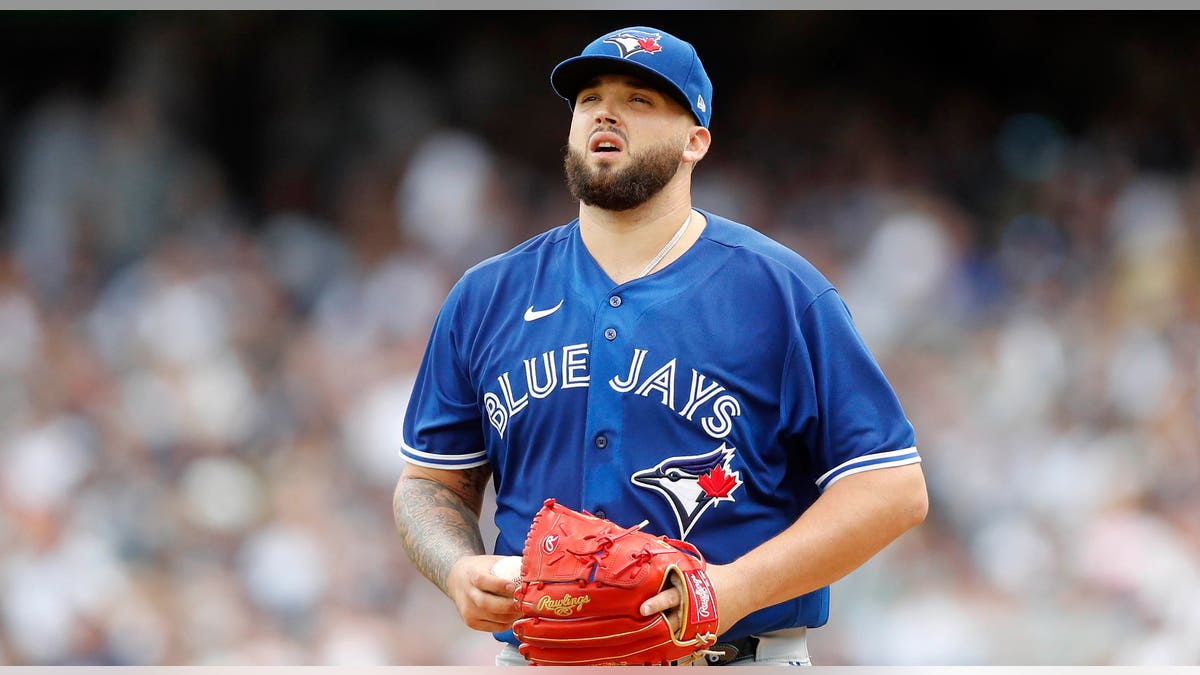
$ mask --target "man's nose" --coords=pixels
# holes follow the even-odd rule
[[[619,124],[619,117],[613,113],[604,109],[595,111],[595,122],[598,124],[611,125],[615,125]]]

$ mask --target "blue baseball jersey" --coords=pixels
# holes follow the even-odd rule
[[[855,328],[850,313],[831,283],[799,254],[746,226],[703,211],[708,223],[699,240],[673,263],[656,274],[615,285],[584,246],[577,220],[540,235],[467,271],[450,293],[436,321],[405,418],[401,453],[406,461],[433,468],[462,469],[491,464],[496,492],[497,555],[519,555],[532,518],[547,497],[628,526],[647,520],[646,531],[681,538],[697,546],[712,563],[729,563],[788,527],[837,479],[858,472],[919,462],[912,429],[893,390]],[[790,627],[823,625],[827,620],[829,591],[825,588],[750,614],[721,637],[728,639]]]

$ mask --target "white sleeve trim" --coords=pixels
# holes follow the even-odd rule
[[[408,463],[418,466],[429,468],[448,470],[462,470],[482,466],[488,464],[488,460],[486,458],[468,463],[436,463],[420,460],[401,454],[401,458]]]
[[[915,446],[904,449],[875,453],[854,458],[843,463],[823,474],[815,483],[822,492],[831,485],[846,476],[873,470],[907,465],[921,462],[921,458],[917,451]]]
[[[429,468],[450,469],[463,469],[476,467],[489,463],[485,450],[471,453],[452,455],[438,454],[417,450],[401,439],[400,443],[401,449],[399,455],[406,461],[413,464]]]

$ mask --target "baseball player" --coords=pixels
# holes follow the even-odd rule
[[[406,414],[401,452],[406,464],[394,497],[395,518],[403,543],[416,566],[453,600],[468,627],[494,633],[503,644],[496,664],[525,664],[509,628],[519,618],[512,581],[490,573],[500,556],[520,555],[531,519],[547,497],[627,526],[647,520],[644,530],[684,540],[704,553],[719,614],[719,646],[708,653],[712,664],[808,664],[807,630],[827,623],[830,584],[855,569],[926,516],[927,498],[912,426],[834,287],[800,255],[750,228],[692,205],[691,175],[710,147],[713,88],[693,45],[654,27],[630,27],[604,34],[552,70],[551,84],[572,110],[564,167],[569,190],[580,202],[578,218],[469,269],[451,291],[435,323]],[[498,538],[489,556],[477,525],[487,480],[495,483]],[[643,614],[668,611],[681,601],[679,591],[670,588],[645,602]]]

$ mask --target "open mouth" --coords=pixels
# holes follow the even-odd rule
[[[589,148],[592,153],[599,154],[616,154],[623,151],[623,146],[622,139],[616,134],[608,132],[601,132],[593,135],[590,141]]]

